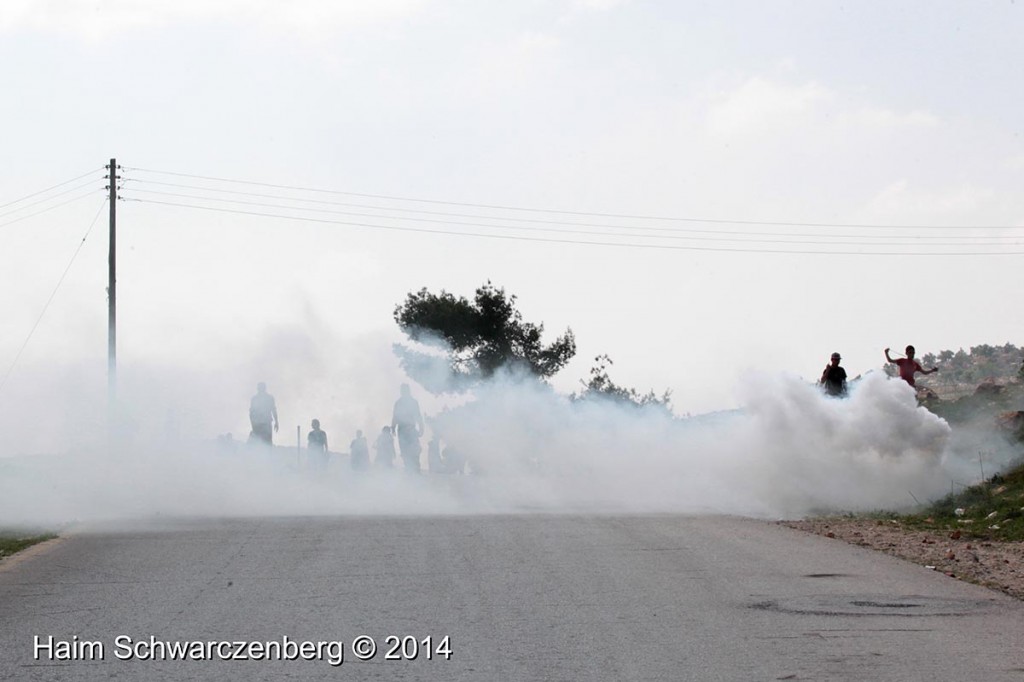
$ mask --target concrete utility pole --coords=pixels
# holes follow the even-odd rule
[[[118,179],[116,159],[112,158],[108,167],[109,193],[109,245],[108,268],[108,395],[109,405],[112,414],[116,398],[116,218],[117,184]]]

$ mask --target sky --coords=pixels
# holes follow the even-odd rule
[[[200,437],[247,430],[246,408],[257,381],[267,381],[289,430],[316,416],[341,439],[387,420],[402,377],[390,344],[403,340],[391,314],[408,293],[423,288],[469,296],[488,280],[514,294],[525,320],[544,324],[548,340],[571,327],[579,346],[576,358],[551,381],[560,392],[577,391],[598,354],[610,355],[612,380],[641,391],[670,389],[679,416],[740,407],[754,373],[815,380],[835,350],[852,377],[882,367],[884,349],[914,344],[922,352],[1024,341],[1024,318],[1015,312],[1024,248],[1024,93],[1019,86],[1024,8],[1016,2],[643,2],[624,0],[526,0],[515,2],[189,0],[7,1],[0,10],[0,150],[0,304],[6,328],[0,342],[0,412],[4,454],[41,451],[96,427],[90,417],[105,397],[107,236],[103,164],[118,159],[122,201],[117,203],[119,392],[164,425]],[[428,413],[439,406],[417,388]]]

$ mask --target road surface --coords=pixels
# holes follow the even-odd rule
[[[726,517],[525,515],[504,516],[291,518],[153,523],[129,529],[80,531],[0,567],[0,678],[22,680],[703,680],[949,680],[1024,681],[1024,603],[881,554],[764,522]],[[174,660],[185,649],[194,660]]]

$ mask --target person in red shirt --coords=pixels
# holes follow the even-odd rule
[[[886,347],[885,352],[886,360],[890,363],[897,364],[900,377],[904,380],[912,387],[916,388],[915,378],[914,375],[919,372],[926,375],[939,371],[937,367],[927,370],[923,369],[921,365],[914,359],[915,355],[915,348],[911,345],[906,346],[906,358],[898,358],[894,359],[890,357],[890,349]]]

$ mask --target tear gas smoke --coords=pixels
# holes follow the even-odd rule
[[[134,428],[122,430],[117,450],[106,447],[104,379],[100,367],[32,374],[37,398],[7,405],[2,421],[4,458],[0,458],[0,521],[4,524],[42,525],[85,520],[139,521],[151,518],[350,514],[446,514],[544,512],[630,513],[635,512],[725,513],[766,517],[791,517],[822,511],[902,508],[949,492],[951,482],[977,481],[979,449],[987,452],[989,476],[1016,455],[998,440],[978,442],[971,433],[953,433],[944,421],[917,405],[911,388],[876,371],[853,385],[847,400],[831,399],[799,377],[756,375],[738,390],[743,410],[687,419],[605,400],[574,401],[537,382],[505,375],[481,384],[468,396],[434,397],[412,384],[428,423],[421,460],[424,464],[431,431],[468,458],[471,475],[433,474],[413,477],[401,471],[354,473],[345,454],[356,429],[363,430],[370,444],[390,417],[403,375],[387,343],[378,336],[315,344],[304,334],[281,332],[253,360],[220,367],[216,372],[135,366],[122,370],[121,404]],[[248,399],[261,379],[276,396],[282,424],[272,451],[245,447]],[[313,475],[296,446],[296,424],[300,424],[302,446],[312,417],[321,420],[336,454],[326,474]],[[61,455],[18,456],[18,446]],[[62,400],[41,408],[41,399],[57,394]]]

